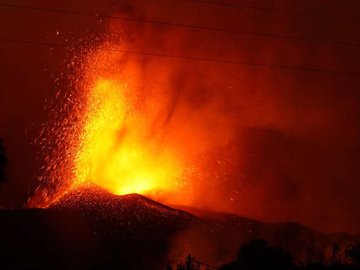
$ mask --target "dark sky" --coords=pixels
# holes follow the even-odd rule
[[[231,124],[232,134],[231,144],[223,155],[224,165],[209,173],[209,180],[222,173],[221,180],[210,180],[199,189],[199,194],[213,194],[207,199],[199,195],[198,206],[234,212],[267,221],[293,220],[327,231],[346,231],[360,233],[360,195],[360,75],[335,73],[330,71],[360,72],[359,62],[360,2],[355,0],[257,1],[227,0],[236,5],[262,7],[266,9],[244,8],[193,2],[184,0],[82,1],[58,0],[51,1],[37,0],[20,1],[12,0],[8,4],[13,4],[99,14],[119,14],[143,19],[227,29],[232,31],[215,31],[124,21],[112,22],[113,27],[124,25],[133,33],[131,48],[140,51],[205,58],[212,58],[251,63],[310,68],[327,71],[299,70],[185,60],[177,60],[174,82],[183,82],[181,93],[194,103],[209,96],[221,101],[222,111]],[[0,102],[0,133],[4,138],[9,160],[8,182],[2,186],[1,201],[8,206],[22,206],[34,186],[35,171],[42,165],[35,159],[38,147],[31,143],[39,133],[42,124],[48,120],[48,115],[44,110],[45,99],[53,97],[58,89],[57,78],[68,71],[66,65],[82,40],[86,44],[91,44],[97,35],[101,37],[108,28],[109,22],[100,18],[6,7],[0,5],[0,65],[1,79]],[[72,49],[33,44],[6,42],[2,39],[68,43],[72,45]],[[322,42],[236,33],[231,30],[326,41]],[[313,16],[280,10],[317,14]],[[160,63],[164,59],[151,59]]]

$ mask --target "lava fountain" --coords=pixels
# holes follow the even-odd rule
[[[146,117],[134,109],[131,99],[127,97],[129,93],[128,85],[109,79],[98,79],[89,91],[86,107],[84,126],[81,136],[81,143],[75,157],[75,180],[76,184],[90,181],[103,187],[115,194],[139,193],[144,194],[171,190],[178,187],[183,170],[181,160],[171,148],[162,142],[160,137],[149,134],[153,119]]]
[[[228,120],[221,111],[222,104],[215,98],[200,103],[192,97],[198,90],[192,85],[188,86],[173,79],[184,75],[183,71],[179,72],[179,59],[147,59],[142,55],[129,55],[122,44],[107,41],[78,57],[79,66],[74,69],[70,93],[66,94],[59,91],[57,96],[62,97],[61,105],[53,106],[51,110],[55,116],[53,121],[44,128],[43,137],[39,141],[44,153],[43,159],[45,164],[39,178],[40,185],[36,190],[36,194],[30,200],[29,205],[45,206],[59,198],[65,193],[86,183],[93,183],[117,195],[136,193],[145,195],[164,203],[189,205],[194,199],[197,186],[205,187],[207,183],[202,177],[202,170],[207,170],[203,165],[206,154],[229,142],[232,132]]]
[[[120,195],[131,193],[138,193],[155,197],[177,193],[184,185],[185,163],[177,141],[169,133],[169,123],[165,120],[170,101],[169,96],[164,93],[164,89],[152,89],[144,92],[144,88],[139,86],[140,72],[136,60],[123,63],[125,55],[118,51],[118,46],[108,44],[88,57],[88,65],[85,69],[85,79],[82,85],[85,103],[81,115],[79,138],[79,143],[74,151],[73,182],[74,187],[85,182],[92,182],[106,189],[112,193]]]
[[[29,205],[46,206],[59,198],[65,193],[86,183],[93,183],[117,195],[132,193],[138,193],[164,201],[170,201],[180,197],[181,189],[185,187],[185,177],[194,167],[185,164],[184,147],[180,140],[179,132],[173,128],[174,124],[169,118],[169,109],[173,102],[171,95],[167,94],[168,89],[164,86],[164,78],[159,75],[160,80],[156,87],[144,87],[141,79],[142,73],[139,59],[127,59],[127,55],[121,52],[122,47],[111,43],[106,43],[89,52],[81,58],[81,66],[76,69],[72,92],[63,98],[60,105],[51,109],[55,116],[53,121],[44,128],[43,139],[38,139],[44,150],[44,166],[40,178],[41,185],[36,189],[36,194],[30,200]],[[189,199],[191,189],[187,188],[187,195]]]

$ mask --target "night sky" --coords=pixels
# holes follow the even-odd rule
[[[19,7],[0,6],[0,69],[1,79],[0,102],[0,133],[4,140],[9,161],[7,182],[1,187],[1,201],[4,206],[22,207],[36,185],[37,172],[42,165],[36,158],[40,147],[33,142],[50,116],[44,108],[47,99],[52,99],[69,71],[68,65],[79,50],[96,42],[112,27],[125,32],[133,50],[151,53],[182,56],[186,59],[172,59],[171,73],[174,101],[180,97],[196,111],[203,105],[216,102],[220,116],[210,112],[204,121],[220,123],[221,128],[229,131],[226,141],[214,150],[216,154],[209,160],[215,164],[206,174],[207,180],[196,186],[197,196],[193,206],[236,213],[265,221],[296,221],[324,231],[342,231],[360,233],[360,127],[360,35],[360,2],[355,0],[342,1],[338,0],[299,1],[281,0],[262,1],[228,0],[229,6],[182,0],[106,0],[102,1],[38,0],[19,1],[13,0],[6,3]],[[152,71],[155,62],[159,66],[168,64],[167,58],[146,55],[141,58],[149,84],[157,73]],[[136,18],[141,21],[120,20],[66,13],[26,9],[18,6],[34,7]],[[140,20],[167,22],[184,26],[149,23]],[[51,45],[51,43],[69,44],[69,48]],[[221,133],[215,125],[211,133]],[[212,136],[221,142],[221,136]]]

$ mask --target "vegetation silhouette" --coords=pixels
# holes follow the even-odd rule
[[[346,256],[347,256],[351,259],[352,263],[358,267],[359,270],[360,268],[360,243],[356,243],[358,244],[348,246],[346,250],[345,251]]]
[[[239,269],[246,270],[271,269],[284,270],[291,270],[296,269],[296,265],[294,264],[293,260],[288,252],[281,248],[269,246],[265,240],[253,240],[240,247],[239,251],[237,253],[237,260],[228,264],[224,265],[219,268],[222,270],[235,270]]]
[[[205,264],[196,260],[193,256],[189,255],[186,257],[184,262],[178,263],[175,269],[168,265],[167,270],[203,270],[201,269],[212,270],[216,269],[221,270],[264,270],[268,269],[285,270],[360,270],[360,243],[348,246],[343,249],[339,244],[335,242],[332,246],[332,248],[327,260],[324,259],[324,256],[317,256],[317,260],[313,261],[306,261],[306,263],[296,263],[288,252],[282,248],[270,246],[265,240],[259,239],[257,240],[253,240],[241,246],[237,253],[237,257],[235,261],[229,263],[218,267]],[[341,260],[340,252],[344,251],[345,256]]]
[[[194,256],[193,258],[190,254],[185,258],[185,262],[183,263],[179,263],[177,266],[177,270],[198,270],[200,269],[200,265],[197,261],[196,263]]]

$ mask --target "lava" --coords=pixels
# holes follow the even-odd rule
[[[208,185],[209,170],[204,164],[208,154],[227,144],[232,136],[232,129],[228,119],[221,111],[223,106],[222,99],[210,98],[202,99],[195,85],[187,85],[178,81],[178,75],[184,73],[176,59],[148,59],[144,56],[126,53],[126,43],[109,39],[78,54],[68,79],[71,83],[67,87],[69,93],[59,90],[56,97],[61,99],[55,106],[50,106],[54,119],[44,129],[43,135],[38,139],[44,152],[43,156],[44,166],[39,178],[40,185],[36,190],[36,194],[30,200],[29,205],[47,206],[63,196],[68,191],[87,183],[93,183],[116,195],[135,193],[145,195],[163,203],[175,205],[191,205],[196,199],[196,189]],[[196,79],[196,74],[188,77],[189,82]],[[218,191],[213,189],[212,194]]]
[[[166,92],[170,89],[159,86],[150,89],[143,86],[141,82],[142,73],[138,59],[128,60],[125,54],[118,51],[121,46],[111,43],[106,43],[85,54],[81,59],[82,63],[77,69],[73,78],[71,94],[61,101],[61,106],[51,108],[55,116],[53,121],[44,128],[43,139],[38,139],[44,150],[44,162],[43,171],[40,177],[41,185],[37,188],[36,193],[30,200],[29,205],[46,207],[59,199],[69,191],[88,183],[93,183],[114,194],[120,195],[132,193],[142,194],[165,202],[188,201],[191,197],[191,191],[185,179],[194,166],[189,166],[189,157],[185,143],[188,139],[173,128],[178,125],[169,120],[169,107],[172,107],[172,95]],[[186,195],[181,191],[187,187]]]
[[[85,122],[81,136],[81,145],[78,150],[75,161],[75,183],[81,183],[91,181],[107,189],[113,193],[120,195],[130,193],[146,194],[155,191],[159,192],[177,187],[174,183],[182,177],[182,161],[170,150],[168,145],[163,145],[156,136],[149,137],[149,128],[153,119],[144,117],[144,115],[137,113],[130,101],[126,98],[127,86],[119,82],[100,78],[89,91],[87,108],[85,116]]]
[[[119,46],[112,44],[108,44],[88,55],[80,88],[83,102],[76,125],[80,126],[78,133],[78,144],[73,148],[72,186],[76,186],[91,182],[106,189],[114,194],[121,195],[131,193],[137,193],[154,197],[167,197],[172,196],[184,186],[185,160],[174,138],[168,135],[170,125],[166,121],[166,113],[171,100],[169,95],[164,94],[164,89],[152,89],[144,94],[144,88],[139,86],[140,74],[137,61],[128,61],[122,65],[125,55],[117,51]]]

